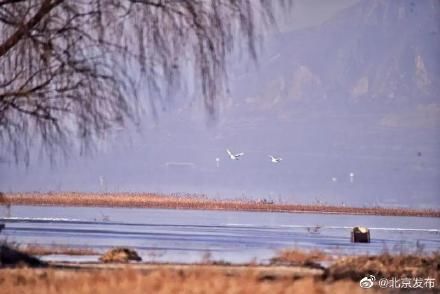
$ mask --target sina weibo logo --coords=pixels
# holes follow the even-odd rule
[[[374,285],[374,281],[376,280],[375,276],[371,275],[365,277],[360,280],[360,287],[363,288],[370,288]]]

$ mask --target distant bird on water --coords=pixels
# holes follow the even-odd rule
[[[271,162],[274,163],[278,163],[282,161],[282,158],[278,157],[275,157],[271,155],[268,156],[271,158]]]
[[[234,154],[228,149],[226,149],[226,151],[231,159],[234,160],[239,160],[240,157],[244,155],[244,153],[243,152],[235,154]]]

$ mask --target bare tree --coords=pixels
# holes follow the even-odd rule
[[[14,154],[16,160],[29,159],[29,147],[38,143],[49,154],[57,150],[65,151],[78,137],[82,147],[86,147],[113,126],[122,125],[135,118],[139,100],[139,84],[148,86],[148,100],[154,113],[155,107],[170,91],[181,88],[182,83],[187,82],[182,73],[191,73],[208,112],[214,114],[216,107],[216,101],[225,89],[227,55],[238,45],[244,44],[252,57],[256,56],[255,44],[258,26],[273,22],[272,0],[53,0],[0,0],[0,147],[3,154]]]

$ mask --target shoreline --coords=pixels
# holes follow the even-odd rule
[[[439,277],[437,266],[440,260],[438,254],[424,255],[394,255],[384,254],[377,256],[347,256],[336,260],[328,267],[317,266],[314,262],[324,256],[297,252],[286,257],[285,262],[266,265],[256,264],[243,264],[239,265],[204,263],[198,264],[163,264],[138,262],[108,263],[49,263],[32,267],[13,266],[0,268],[2,290],[6,293],[70,293],[226,293],[363,293],[367,290],[360,287],[360,281],[373,275],[373,282],[367,287],[371,293],[400,293],[401,288],[420,288],[422,292],[437,293]],[[400,279],[408,279],[407,287],[395,283],[396,279]],[[423,282],[417,286],[416,279]]]
[[[185,267],[173,265],[169,266],[149,266],[139,267],[131,265],[115,266],[107,265],[100,267],[77,267],[73,266],[45,268],[22,268],[0,269],[0,274],[3,278],[2,289],[5,293],[34,293],[38,294],[59,293],[180,293],[318,293],[357,293],[362,294],[365,290],[359,287],[359,282],[348,279],[342,279],[335,281],[327,281],[322,278],[322,273],[317,273],[305,268],[294,269],[286,267],[273,268],[252,266],[244,267],[203,266],[197,265]]]
[[[392,208],[380,207],[353,207],[330,205],[296,204],[286,204],[270,203],[266,201],[234,200],[216,200],[205,197],[189,194],[172,194],[172,195],[153,193],[96,193],[62,192],[58,193],[51,192],[47,193],[0,193],[0,205],[58,206],[89,207],[144,208],[167,209],[200,210],[233,211],[266,212],[301,213],[310,213],[333,214],[390,216],[436,217],[440,217],[440,210],[426,209]]]

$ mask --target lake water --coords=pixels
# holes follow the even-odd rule
[[[0,222],[5,224],[5,228],[0,234],[0,239],[21,244],[64,245],[89,248],[101,253],[109,248],[117,246],[127,246],[137,249],[144,261],[192,263],[207,258],[235,263],[241,263],[253,261],[265,263],[280,250],[286,248],[309,249],[319,249],[336,254],[377,254],[386,250],[396,252],[410,252],[419,249],[429,252],[440,249],[440,218],[375,216],[299,213],[282,213],[219,211],[154,209],[77,207],[58,207],[12,206],[8,212],[4,207],[0,209]],[[371,232],[371,244],[350,243],[350,233],[352,226],[367,226]],[[71,257],[65,256],[46,256],[45,259],[54,260],[96,261],[98,256]]]

